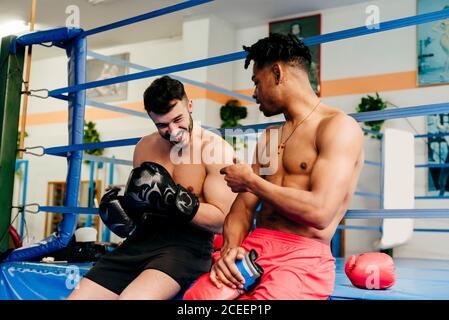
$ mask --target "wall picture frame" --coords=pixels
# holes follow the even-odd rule
[[[417,61],[418,67],[417,86],[425,86],[449,84],[449,19],[445,19],[428,23],[417,25],[417,42],[418,52]],[[445,9],[449,9],[449,0],[417,0],[417,14],[423,14],[438,11]]]
[[[128,74],[128,67],[96,59],[87,59],[87,82],[89,82],[107,79]],[[86,98],[94,101],[106,103],[106,102],[123,101],[127,99],[128,91],[128,82],[123,82],[121,83],[113,84],[105,86],[89,89],[86,92]],[[120,53],[122,54],[111,55],[110,57],[128,62],[129,62],[129,53]]]
[[[429,137],[427,140],[428,152],[428,164],[432,166],[428,168],[428,194],[432,196],[444,196],[449,189],[449,113],[433,115],[427,117],[427,126]]]

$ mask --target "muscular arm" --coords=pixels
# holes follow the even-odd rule
[[[254,212],[259,201],[259,199],[255,194],[248,192],[239,193],[231,208],[230,212],[226,218],[224,226],[223,235],[224,242],[223,247],[235,247],[240,246],[243,240],[250,230],[253,220]],[[252,166],[253,172],[259,174],[260,172],[260,158],[259,156],[266,147],[268,137],[266,133],[273,129],[279,130],[277,126],[269,126],[263,134],[259,137],[254,156],[254,163]]]
[[[230,212],[225,220],[223,233],[224,247],[235,247],[240,245],[250,230],[253,220],[253,214],[259,200],[254,194],[247,192],[243,193],[239,193],[231,208]]]
[[[363,147],[363,135],[357,123],[352,119],[345,116],[338,116],[334,119],[330,120],[317,136],[317,144],[319,148],[319,155],[311,173],[310,190],[303,190],[275,185],[255,175],[248,190],[273,206],[278,213],[295,222],[308,225],[321,230],[327,227],[341,206],[348,191],[355,166]]]
[[[203,193],[205,202],[200,203],[199,210],[191,222],[200,227],[216,233],[222,233],[223,225],[226,216],[235,198],[235,195],[227,185],[223,177],[219,172],[223,165],[209,165],[207,169],[208,171],[203,186]]]
[[[217,233],[222,233],[224,221],[236,196],[227,185],[223,177],[220,173],[221,168],[232,163],[234,155],[234,150],[227,142],[220,137],[208,134],[210,135],[203,135],[204,139],[210,139],[208,144],[203,149],[204,153],[202,159],[206,166],[206,177],[203,184],[203,192],[204,202],[200,203],[199,209],[192,222],[196,225],[207,230]]]

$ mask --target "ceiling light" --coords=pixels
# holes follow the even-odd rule
[[[19,33],[29,30],[29,26],[28,25],[25,21],[21,20],[10,20],[10,21],[3,23],[0,24],[0,38],[10,35],[16,35]]]

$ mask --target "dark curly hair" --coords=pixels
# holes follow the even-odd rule
[[[243,45],[243,49],[248,52],[245,62],[245,69],[247,69],[252,59],[258,69],[262,68],[272,63],[281,62],[296,66],[308,72],[311,64],[311,54],[309,48],[305,46],[303,41],[291,34],[285,35],[276,33],[272,33],[268,37],[261,39],[251,46],[249,47]]]
[[[165,114],[169,112],[174,106],[169,103],[174,100],[179,100],[188,99],[185,91],[184,86],[181,82],[168,76],[164,76],[159,78],[152,82],[150,86],[146,89],[143,96],[145,109],[147,113],[152,112],[158,114]]]

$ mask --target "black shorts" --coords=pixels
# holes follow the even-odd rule
[[[211,265],[212,244],[213,234],[197,228],[191,225],[169,225],[159,224],[149,228],[141,228],[113,251],[103,256],[90,270],[85,277],[93,281],[119,295],[142,271],[149,269],[155,269],[163,272],[171,277],[181,286],[181,290],[184,290],[201,275],[210,271]]]

